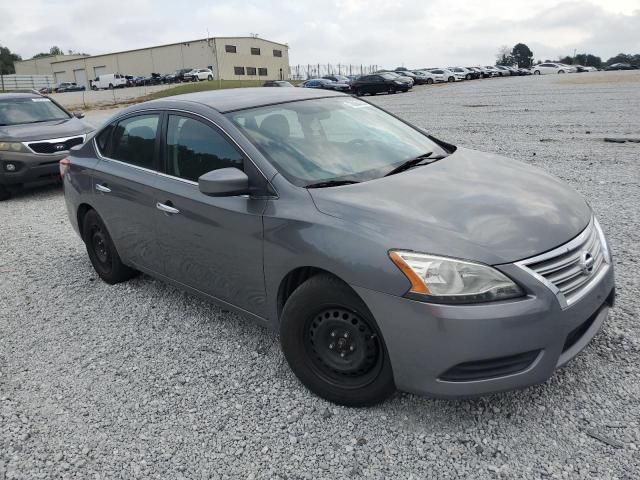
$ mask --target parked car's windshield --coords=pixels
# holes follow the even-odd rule
[[[349,97],[337,97],[293,102],[228,113],[231,119],[270,160],[276,169],[291,182],[299,186],[334,180],[350,180],[359,182],[382,177],[404,162],[430,152],[436,157],[447,153],[422,133],[383,111],[365,102]]]
[[[54,103],[48,98],[40,97],[26,97],[24,98],[0,99],[0,126],[5,126],[29,123],[44,122],[71,118],[68,114]]]

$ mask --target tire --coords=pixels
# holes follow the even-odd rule
[[[139,272],[123,264],[112,241],[107,229],[102,220],[95,210],[89,210],[83,218],[82,236],[91,262],[96,272],[102,280],[109,284],[116,284],[127,280],[135,276]]]
[[[113,84],[110,83],[108,87],[108,89],[113,89],[114,88]]]
[[[428,78],[426,81],[426,83],[430,85],[434,83],[433,79],[432,78]]]
[[[539,70],[535,70],[533,74],[536,75],[541,75],[541,72]]]
[[[558,74],[563,74],[566,72],[564,70],[560,70],[559,69]]]
[[[450,78],[449,76],[447,81],[450,82],[455,82],[455,79],[452,75]]]
[[[293,372],[306,387],[319,396],[334,403],[352,407],[374,405],[382,402],[395,391],[392,369],[383,339],[373,317],[364,303],[347,284],[329,274],[319,274],[309,279],[295,290],[286,302],[282,314],[280,328],[280,340],[284,355]]]
[[[388,93],[389,94],[395,94],[396,92],[396,88],[392,86],[392,87],[389,88]]]
[[[207,79],[208,81],[212,81],[213,80],[213,76],[212,75],[208,75]]]
[[[471,80],[472,78],[471,74],[467,74],[465,77],[466,80]]]
[[[11,192],[7,189],[5,185],[0,185],[0,201],[8,200],[11,196]]]
[[[357,88],[356,87],[355,92],[356,96],[360,97],[361,95],[362,97],[363,93],[361,89]]]

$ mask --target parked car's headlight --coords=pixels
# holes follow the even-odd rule
[[[411,288],[409,292],[412,296],[422,297],[426,300],[438,303],[465,304],[501,300],[522,296],[524,294],[520,287],[499,271],[487,265],[437,256],[406,251],[389,251],[389,256],[411,283]]]
[[[28,151],[21,142],[0,142],[0,151],[26,152]]]

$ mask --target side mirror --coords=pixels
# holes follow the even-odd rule
[[[214,197],[233,196],[248,194],[250,193],[249,182],[248,176],[242,171],[236,168],[231,167],[229,168],[223,168],[211,171],[200,176],[198,180],[199,189],[203,194]]]
[[[74,112],[73,114],[75,118],[81,119],[85,117],[85,114],[82,112]]]

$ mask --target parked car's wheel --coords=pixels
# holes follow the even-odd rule
[[[213,80],[213,76],[212,75],[208,75],[207,79],[208,81],[212,81]]]
[[[450,82],[455,82],[455,78],[453,76],[449,76],[447,81]]]
[[[560,70],[559,69],[558,74],[563,74],[566,72],[564,70]]]
[[[327,273],[312,277],[294,291],[285,304],[281,318],[280,337],[283,352],[292,370],[304,385],[319,396],[335,403],[350,406],[362,406],[380,403],[395,391],[392,369],[382,336],[370,312],[364,303],[347,284]]]
[[[391,94],[395,94],[396,92],[396,88],[394,86],[390,86],[392,87],[389,87],[388,93]]]
[[[430,85],[434,83],[433,79],[432,78],[428,78],[426,81],[426,83]]]
[[[465,78],[466,80],[470,80],[472,79],[472,75],[470,74],[466,74]]]
[[[363,91],[361,89],[357,88],[356,87],[355,92],[356,96],[361,96],[363,95]]]
[[[88,255],[95,270],[103,281],[110,284],[114,284],[122,282],[131,278],[137,274],[137,271],[123,264],[118,254],[106,227],[98,214],[95,210],[89,210],[84,217],[82,224],[82,237],[85,243]]]
[[[535,70],[534,73],[534,75],[540,75],[541,73],[539,70]]]
[[[5,185],[0,185],[0,201],[6,200],[10,198],[11,197],[11,193],[7,188]]]

